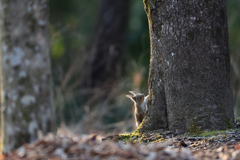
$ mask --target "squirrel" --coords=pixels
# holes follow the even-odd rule
[[[136,124],[137,128],[138,127],[144,118],[148,109],[147,104],[147,103],[149,99],[149,95],[145,96],[143,95],[145,94],[138,93],[133,91],[129,91],[129,92],[134,95],[126,95],[126,97],[130,98],[134,103],[135,113],[134,113]]]

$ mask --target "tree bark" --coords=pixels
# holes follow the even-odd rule
[[[96,31],[91,49],[91,53],[88,70],[89,69],[87,82],[90,87],[101,87],[105,89],[111,89],[113,84],[112,84],[117,78],[121,73],[121,60],[123,57],[122,55],[124,47],[124,43],[123,41],[125,28],[126,28],[128,12],[129,4],[129,0],[114,0],[116,1],[108,0],[102,0],[101,9],[97,26]]]
[[[1,92],[2,98],[2,102],[4,109],[4,129],[5,133],[4,142],[4,150],[8,151],[20,146],[24,143],[34,141],[37,137],[37,131],[41,131],[45,134],[53,129],[53,122],[54,118],[53,111],[53,104],[52,85],[50,65],[48,21],[48,0],[20,0],[0,0],[0,4],[1,44],[1,50],[0,54],[1,58],[2,84]]]
[[[151,102],[151,106],[143,123],[139,129],[146,130],[160,129],[161,128],[168,129],[173,131],[178,130],[179,132],[196,131],[208,129],[212,130],[232,128],[234,122],[233,105],[233,100],[230,79],[230,64],[228,40],[228,32],[226,12],[226,5],[224,0],[203,1],[199,0],[192,1],[144,0],[146,13],[148,17],[150,34],[151,48],[151,55],[149,77],[149,91]]]

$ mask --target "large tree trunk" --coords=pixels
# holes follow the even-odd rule
[[[48,0],[0,0],[0,4],[1,44],[0,42],[1,48],[0,57],[1,55],[2,86],[1,91],[4,110],[5,134],[4,150],[8,151],[17,147],[26,142],[30,142],[36,139],[38,130],[45,134],[52,130],[53,110],[52,88],[51,81],[50,59],[49,50],[48,15]]]
[[[123,41],[127,20],[129,4],[129,0],[102,0],[101,12],[100,12],[97,26],[91,50],[90,61],[89,61],[87,82],[90,87],[100,87],[105,89],[103,90],[108,90],[112,88],[114,81],[118,78],[121,73],[121,60],[123,56],[124,43]]]
[[[233,100],[230,79],[230,63],[228,41],[228,33],[225,0],[204,1],[200,0],[190,1],[186,1],[148,0],[144,0],[146,13],[148,17],[151,43],[151,56],[149,78],[149,87],[151,102],[151,107],[140,129],[147,130],[159,129],[162,128],[180,132],[191,131],[195,131],[207,129],[213,130],[220,129],[225,129],[233,126],[234,115],[233,112]]]

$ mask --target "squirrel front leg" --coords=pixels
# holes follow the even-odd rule
[[[146,107],[146,112],[148,109],[147,103],[149,99],[149,95],[148,95],[144,97],[144,102],[142,103],[144,103]]]

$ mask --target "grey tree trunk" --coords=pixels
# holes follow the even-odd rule
[[[4,150],[8,151],[17,147],[26,142],[30,142],[36,139],[38,130],[45,134],[50,131],[52,131],[54,115],[53,114],[53,102],[50,64],[48,22],[48,0],[0,0],[0,21],[1,27],[0,31],[1,37],[1,50],[0,54],[1,58],[2,84],[1,92],[2,98],[2,102],[4,109],[4,127],[5,135]]]
[[[224,0],[217,0],[207,1],[197,0],[193,1],[161,0],[144,0],[146,13],[148,17],[151,43],[151,56],[149,76],[149,89],[151,101],[151,106],[143,123],[139,129],[145,130],[162,129],[177,130],[180,132],[193,131],[208,129],[212,130],[229,128],[233,126],[234,119],[233,108],[233,100],[230,79],[230,64],[228,40],[228,33],[226,11],[226,5]]]

